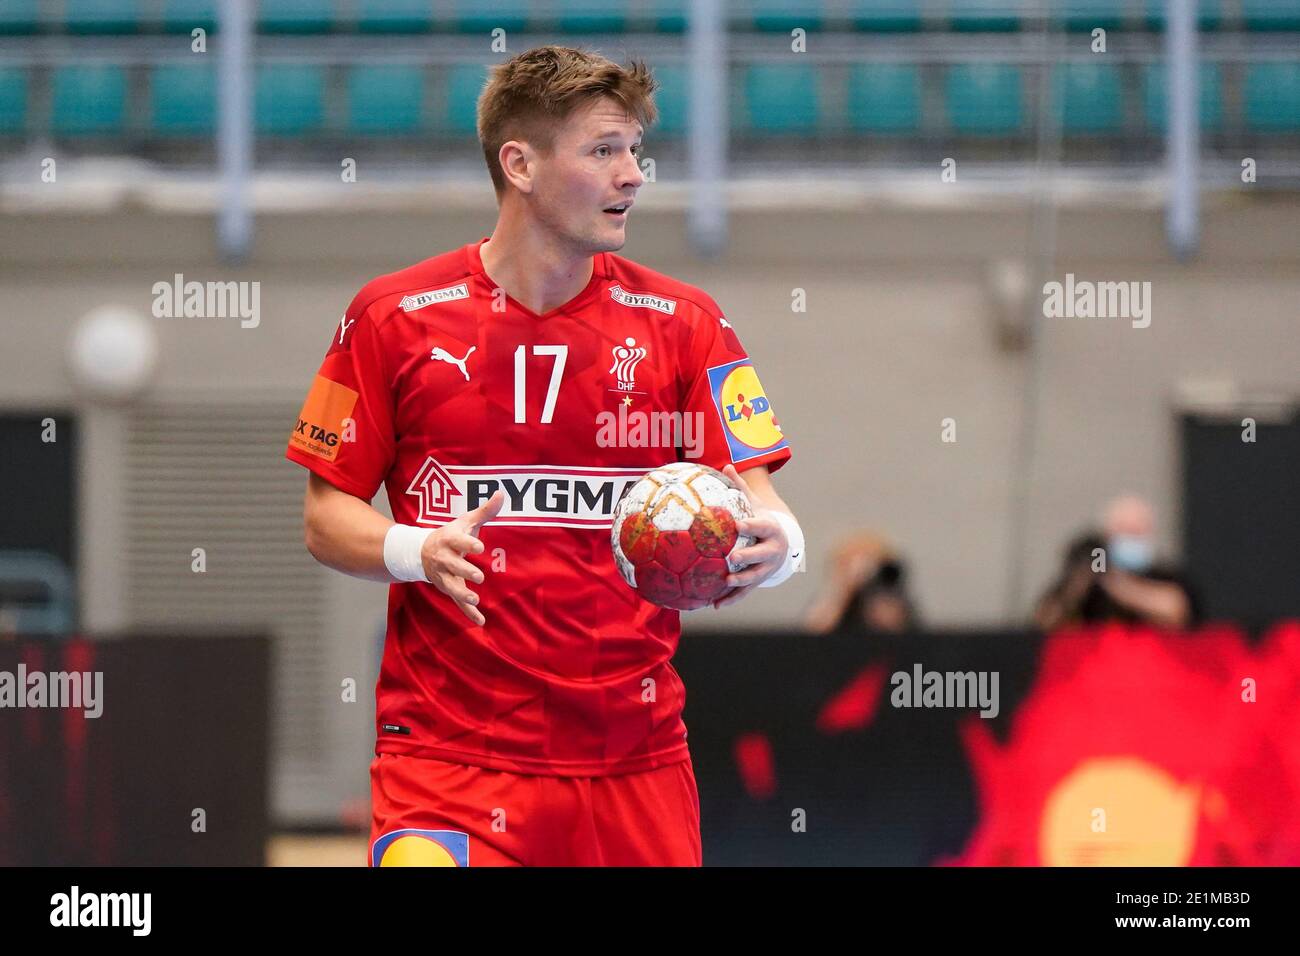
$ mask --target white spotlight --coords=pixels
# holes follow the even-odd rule
[[[69,346],[69,357],[74,384],[89,397],[110,402],[126,401],[139,395],[152,381],[158,358],[159,348],[156,332],[148,321],[136,312],[120,306],[106,305],[94,309],[79,320],[72,334]]]

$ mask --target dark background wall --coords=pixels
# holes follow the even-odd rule
[[[0,709],[0,865],[261,865],[268,835],[269,642],[264,637],[163,635],[93,641],[20,640],[0,643],[0,670],[16,675],[20,662],[30,671],[102,672],[102,715],[88,719],[80,709]],[[205,811],[205,830],[194,832],[195,809]]]
[[[1254,442],[1243,442],[1241,418],[1231,421],[1186,416],[1182,423],[1183,457],[1184,540],[1187,566],[1204,598],[1207,614],[1213,618],[1239,621],[1256,628],[1271,620],[1300,615],[1300,417],[1293,408],[1285,419],[1257,421]]]

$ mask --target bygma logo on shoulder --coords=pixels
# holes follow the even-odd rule
[[[712,396],[722,424],[732,460],[737,465],[746,460],[786,447],[787,442],[750,360],[745,359],[708,369],[708,378]]]

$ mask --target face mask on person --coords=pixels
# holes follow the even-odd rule
[[[1153,559],[1153,545],[1149,538],[1138,536],[1118,535],[1111,538],[1108,545],[1108,554],[1112,565],[1122,570],[1133,572],[1144,572],[1151,566]]]

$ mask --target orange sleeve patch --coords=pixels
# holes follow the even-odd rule
[[[297,424],[290,437],[290,447],[332,462],[337,458],[340,441],[353,440],[351,435],[345,437],[345,420],[350,418],[359,396],[357,391],[317,374],[300,413]],[[356,431],[353,422],[349,430]]]

